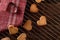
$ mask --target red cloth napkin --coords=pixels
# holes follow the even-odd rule
[[[0,5],[0,31],[6,30],[8,27],[9,23],[16,26],[21,25],[21,24],[23,20],[24,12],[26,4],[26,0],[20,0],[19,7],[20,10],[18,14],[14,14],[12,15],[8,12],[6,11],[8,4],[13,0],[1,0]],[[11,15],[11,16],[10,17],[10,15]],[[15,16],[15,17],[14,18],[14,16]],[[9,20],[10,20],[10,21],[9,22]]]

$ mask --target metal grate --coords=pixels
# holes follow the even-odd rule
[[[9,35],[8,31],[3,32],[5,33],[0,33],[0,38],[6,37],[7,36],[11,38],[11,40],[16,40],[16,39],[19,34],[24,32],[27,33],[27,37],[28,35],[27,40],[60,40],[60,7],[57,5],[55,5],[59,2],[56,0],[52,0],[54,1],[50,0],[46,1],[48,0],[46,0],[43,2],[39,4],[38,4],[33,0],[27,0],[27,3],[25,12],[23,24],[24,24],[26,20],[31,19],[33,23],[33,27],[32,31],[29,32],[22,28],[22,25],[19,29],[19,32],[15,35]],[[45,15],[47,18],[47,22],[48,22],[47,26],[39,27],[36,25],[36,21],[38,20],[41,15]],[[29,12],[31,11],[29,11],[30,5],[33,3],[37,4],[38,8],[39,8],[39,12],[35,14]]]

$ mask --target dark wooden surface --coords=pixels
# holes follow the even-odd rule
[[[6,37],[7,36],[11,38],[11,40],[16,40],[17,36],[22,33],[25,32],[27,35],[27,40],[60,40],[60,6],[56,4],[58,4],[58,1],[54,0],[55,1],[51,0],[46,1],[48,0],[46,0],[43,2],[39,4],[37,3],[33,0],[27,0],[27,3],[25,12],[23,24],[19,27],[19,32],[15,35],[11,35],[7,32],[9,31],[5,31],[4,33],[0,33],[0,38]],[[43,16],[41,15],[45,15],[47,19],[47,25],[46,26],[38,27],[36,24],[37,19],[38,20],[40,16]],[[33,29],[29,32],[24,29],[23,28],[22,26],[26,21],[27,20],[29,19],[32,20],[33,24],[31,25],[33,25]],[[37,4],[38,8],[39,8],[39,12],[35,14],[34,13],[30,13],[29,9],[31,4],[33,3]]]

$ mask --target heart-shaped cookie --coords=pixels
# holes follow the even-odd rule
[[[8,37],[4,37],[6,38],[2,38],[1,40],[10,40],[10,38]]]
[[[37,3],[41,3],[42,0],[35,0]]]
[[[26,40],[27,35],[24,33],[20,34],[17,38],[17,40]]]
[[[37,25],[40,26],[46,25],[47,24],[46,19],[46,17],[45,16],[41,16],[39,20],[37,21]]]
[[[32,21],[31,20],[27,20],[25,24],[24,23],[23,28],[29,31],[32,30]]]
[[[32,4],[30,7],[30,12],[33,12],[34,13],[38,12],[38,8],[36,4]]]
[[[40,3],[45,0],[34,0],[38,3]]]
[[[18,32],[18,28],[16,27],[13,26],[15,25],[9,25],[8,28],[10,34],[16,34]]]

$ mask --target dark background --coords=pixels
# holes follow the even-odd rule
[[[60,0],[46,0],[45,1],[38,4],[39,3],[37,3],[33,0],[27,0],[27,3],[25,11],[24,19],[23,23],[19,28],[19,32],[15,35],[11,35],[7,32],[9,31],[6,31],[2,33],[0,33],[0,39],[4,37],[6,37],[6,36],[11,38],[11,40],[16,40],[16,39],[20,34],[24,32],[25,33],[27,34],[27,40],[60,40],[60,6],[57,4],[60,3],[59,1],[60,1]],[[38,27],[36,23],[36,22],[39,18],[39,17],[43,15],[46,16],[47,20],[47,25],[45,26]],[[22,26],[28,19],[32,20],[33,24],[31,25],[33,25],[33,29],[30,31],[26,31],[25,28],[24,30]],[[34,14],[35,13],[30,13],[29,8],[30,10],[30,5],[33,3],[37,4],[38,8],[39,8],[39,12]]]

